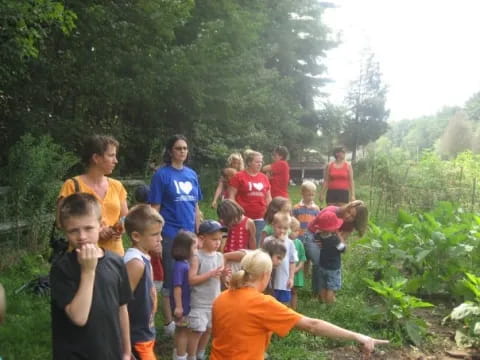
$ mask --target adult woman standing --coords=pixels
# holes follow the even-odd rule
[[[123,185],[118,181],[106,176],[111,174],[118,162],[117,157],[117,151],[120,143],[112,137],[100,135],[94,135],[87,138],[83,145],[83,149],[81,157],[86,169],[85,173],[65,181],[60,191],[57,204],[60,204],[60,200],[76,192],[76,186],[75,181],[77,182],[79,191],[89,193],[95,196],[102,206],[102,221],[103,227],[100,233],[99,246],[112,251],[122,256],[124,255],[124,250],[121,238],[123,227],[120,223],[120,219],[128,213],[127,199],[127,193]]]
[[[234,177],[230,179],[229,186],[229,199],[237,202],[244,210],[246,216],[254,221],[256,228],[256,236],[257,248],[260,241],[261,235],[265,222],[263,218],[267,207],[271,200],[270,183],[266,175],[261,172],[263,160],[263,155],[257,151],[247,150],[244,155],[246,169],[237,173]]]
[[[326,190],[326,201],[327,205],[341,205],[355,200],[355,189],[353,175],[353,170],[350,164],[345,159],[345,151],[343,147],[339,147],[334,149],[333,153],[335,160],[329,163],[326,167],[324,173],[324,180],[319,197],[320,203],[322,203],[324,198],[325,192]]]
[[[310,318],[296,312],[269,296],[262,294],[270,280],[272,265],[270,257],[264,252],[259,250],[246,254],[241,263],[242,269],[234,274],[230,282],[230,289],[220,294],[214,302],[212,316],[213,324],[213,338],[210,359],[215,360],[225,359],[236,360],[259,360],[264,358],[264,354],[269,342],[272,332],[282,336],[286,336],[293,327],[317,335],[356,341],[363,345],[363,350],[368,358],[376,344],[388,343],[388,341],[374,339],[367,336],[344,329],[322,320]]]
[[[170,293],[172,289],[172,274],[174,261],[171,252],[174,237],[181,230],[196,232],[200,211],[197,203],[202,199],[202,195],[197,175],[195,171],[185,165],[188,159],[188,144],[185,136],[176,134],[167,140],[163,155],[164,165],[156,171],[151,181],[149,199],[151,206],[158,210],[165,220],[165,224],[162,231],[163,243],[162,259],[164,274],[164,280],[162,292],[163,296],[163,309],[166,333],[173,335],[174,326],[170,304]],[[156,260],[151,264],[159,264]]]
[[[286,198],[289,198],[288,189],[290,178],[290,169],[287,161],[288,157],[288,149],[284,146],[277,146],[274,150],[272,155],[273,163],[263,167],[262,171],[268,173],[271,186],[271,192],[272,198],[279,196]]]

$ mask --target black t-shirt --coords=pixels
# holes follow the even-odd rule
[[[98,259],[95,276],[92,303],[87,323],[83,327],[77,326],[70,320],[65,311],[65,307],[73,300],[79,286],[80,278],[80,266],[75,252],[67,253],[53,265],[50,273],[53,359],[66,360],[74,359],[103,360],[117,360],[122,358],[122,345],[119,316],[119,307],[127,303],[132,297],[131,291],[125,266],[122,259],[118,255],[105,250],[105,255]]]
[[[325,269],[332,270],[336,270],[340,269],[341,265],[341,254],[344,250],[339,251],[336,246],[341,242],[337,235],[331,233],[331,235],[324,237],[319,238],[322,244],[320,255],[320,266]]]

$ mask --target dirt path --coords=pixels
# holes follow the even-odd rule
[[[446,307],[442,305],[438,305],[435,309],[421,309],[416,313],[428,323],[429,327],[429,338],[426,342],[425,346],[420,349],[413,346],[408,346],[398,349],[387,349],[379,347],[371,357],[372,360],[380,359],[397,360],[451,360],[460,359],[475,360],[480,359],[480,354],[465,350],[458,349],[455,343],[454,338],[455,330],[451,327],[442,325],[441,321],[448,311]],[[346,346],[328,351],[328,359],[335,360],[358,360],[362,359],[362,355],[358,346]]]

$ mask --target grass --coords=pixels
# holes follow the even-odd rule
[[[24,283],[49,271],[49,263],[41,256],[21,253],[21,258],[13,265],[3,271],[0,276],[0,281],[6,289],[8,305],[8,311],[5,323],[0,328],[0,356],[7,360],[41,360],[51,358],[51,345],[50,312],[49,298],[35,295],[25,291],[15,294],[15,290],[21,287]],[[326,306],[311,297],[309,284],[299,294],[299,312],[307,316],[318,318],[329,321],[346,328],[382,338],[387,335],[385,330],[376,328],[370,317],[372,304],[368,302],[367,289],[361,280],[362,276],[355,257],[355,248],[344,255],[344,283],[343,288],[338,294],[337,303],[331,306]],[[283,360],[294,359],[326,359],[325,350],[344,345],[346,343],[313,336],[299,331],[292,331],[287,337],[283,338],[274,337],[268,352],[271,360],[279,359]],[[159,330],[157,351],[160,358],[169,358],[171,354],[171,347],[172,339],[164,337],[161,330]],[[202,206],[205,218],[216,218],[216,211],[209,207],[210,199],[205,199]],[[290,192],[293,203],[299,202],[300,197],[299,187],[291,187]],[[161,313],[157,317],[157,325],[161,328]]]

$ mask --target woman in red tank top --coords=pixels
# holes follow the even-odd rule
[[[320,202],[323,202],[324,196],[326,190],[326,201],[327,205],[341,205],[355,200],[355,192],[352,167],[345,159],[345,150],[340,147],[334,149],[333,155],[334,153],[335,160],[328,164],[325,169],[324,176],[324,180],[320,194]]]

